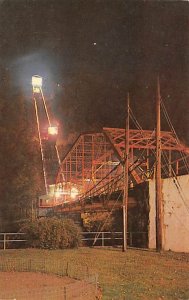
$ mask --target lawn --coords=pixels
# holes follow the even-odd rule
[[[160,253],[138,250],[128,250],[124,254],[120,249],[112,248],[80,248],[75,250],[38,250],[32,249],[0,251],[0,263],[5,259],[32,259],[33,263],[45,258],[50,265],[50,261],[62,261],[69,262],[70,266],[77,266],[82,269],[86,267],[93,272],[99,275],[98,280],[103,292],[103,299],[121,299],[130,300],[147,299],[154,300],[152,299],[189,300],[189,254],[168,252]]]

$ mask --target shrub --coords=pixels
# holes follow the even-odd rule
[[[78,247],[81,243],[81,230],[72,220],[66,219],[65,220],[53,217],[54,218],[43,218],[35,220],[36,221],[26,223],[21,227],[20,232],[25,232],[27,235],[27,242],[28,246],[33,247],[47,249],[58,249],[71,248]]]
[[[93,232],[100,231],[113,231],[112,225],[114,220],[112,215],[111,213],[111,216],[109,212],[94,212],[92,213],[85,213],[83,216],[83,226],[85,231],[95,231]]]

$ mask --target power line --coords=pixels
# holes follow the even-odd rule
[[[176,139],[177,144],[181,143],[180,142],[177,135],[175,130],[171,121],[168,113],[162,98],[161,99],[161,105],[163,109],[164,114],[168,124]],[[189,167],[185,156],[184,156],[182,151],[180,151],[181,156],[185,165],[187,171],[189,174]]]

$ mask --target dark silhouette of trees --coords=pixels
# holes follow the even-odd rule
[[[35,135],[35,127],[32,121],[33,112],[31,103],[29,104],[21,93],[13,87],[10,81],[9,74],[1,67],[1,74],[0,83],[1,87],[0,92],[0,139],[1,143],[0,160],[0,220],[1,230],[10,230],[15,231],[17,228],[17,222],[26,218],[32,218],[36,205],[37,197],[41,189],[41,173],[38,141]]]

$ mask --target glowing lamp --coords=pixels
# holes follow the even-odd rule
[[[72,199],[74,199],[78,196],[79,192],[74,186],[71,190],[70,195]]]
[[[42,77],[38,76],[39,75],[34,75],[33,77],[32,75],[32,80],[33,92],[36,93],[40,93],[40,91],[42,87]]]
[[[49,126],[48,129],[48,134],[52,136],[58,135],[58,127],[56,126]]]
[[[63,192],[59,190],[54,192],[55,197],[57,197],[58,198],[59,196],[60,198],[63,193]]]

